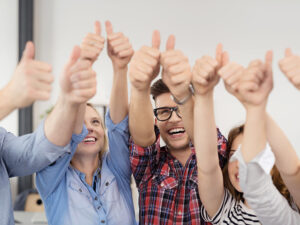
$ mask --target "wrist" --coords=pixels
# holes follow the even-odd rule
[[[8,84],[1,90],[0,91],[0,99],[1,99],[0,103],[1,107],[5,107],[7,110],[11,111],[16,110],[14,109],[21,107],[16,104],[15,105],[16,99],[14,99],[12,92],[9,87],[9,84]]]
[[[177,95],[171,94],[171,97],[174,102],[178,105],[183,105],[191,99],[194,94],[194,90],[192,85],[190,83],[188,90],[186,92],[179,95]]]
[[[127,73],[128,69],[128,64],[126,64],[123,66],[115,65],[117,64],[113,63],[113,69],[114,73],[118,73],[116,74],[121,73],[125,73],[123,72]]]

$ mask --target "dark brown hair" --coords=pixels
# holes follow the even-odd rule
[[[169,93],[170,91],[166,84],[161,80],[163,79],[159,79],[153,83],[151,87],[151,94],[154,101],[156,100],[156,97],[160,95],[165,93]]]
[[[276,166],[274,165],[270,173],[274,184],[278,191],[286,198],[290,205],[291,205],[292,201],[290,193],[287,188],[283,181],[279,172]],[[223,170],[224,187],[228,189],[229,191],[237,201],[241,201],[240,200],[244,202],[243,193],[237,191],[233,186],[230,181],[228,171],[228,161]],[[240,126],[234,128],[229,131],[226,152],[227,159],[229,160],[229,155],[232,148],[233,141],[241,134],[243,134],[244,130],[244,125],[240,125]]]

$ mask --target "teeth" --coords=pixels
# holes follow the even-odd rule
[[[95,142],[97,140],[95,138],[91,137],[87,138],[86,139],[85,137],[84,142]]]
[[[170,134],[182,132],[185,132],[185,129],[183,128],[176,128],[169,130],[169,132]]]

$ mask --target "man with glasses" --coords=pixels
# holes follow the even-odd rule
[[[164,53],[159,52],[160,38],[159,31],[154,31],[152,39],[152,47],[144,46],[134,54],[130,67],[129,74],[131,85],[131,97],[129,115],[129,124],[131,135],[130,155],[132,171],[139,190],[139,224],[206,224],[200,217],[200,209],[201,203],[198,192],[196,159],[192,143],[193,137],[193,128],[192,124],[193,112],[193,98],[190,86],[191,72],[188,60],[180,51],[174,50],[174,36],[170,36],[167,42],[167,49]],[[226,147],[226,140],[218,130],[218,148],[221,153]],[[163,80],[159,79],[150,87],[151,82],[159,73],[159,66],[163,65]],[[151,107],[150,92],[155,102],[155,110]],[[221,166],[226,162],[224,156],[219,154]],[[160,137],[164,140],[166,146],[160,147]],[[170,80],[176,81],[174,86]],[[172,95],[170,91],[172,86]],[[154,121],[153,111],[155,116]]]

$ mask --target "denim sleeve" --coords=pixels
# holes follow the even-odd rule
[[[46,137],[44,131],[44,123],[43,121],[34,133],[33,133],[17,137],[10,133],[4,131],[0,131],[5,133],[2,138],[1,143],[2,148],[1,151],[1,155],[6,165],[9,177],[18,176],[23,176],[31,174],[40,170],[44,168],[50,164],[54,161],[60,156],[69,151],[68,145],[63,147],[57,146],[51,143]]]
[[[65,154],[61,156],[54,162],[50,165],[36,174],[36,185],[39,192],[44,201],[48,196],[54,191],[61,181],[64,178],[71,160],[76,150],[77,146],[84,138],[87,134],[88,132],[85,126],[84,125],[81,134],[75,135],[77,134],[73,134],[70,142],[67,147],[68,147],[67,154]]]
[[[108,160],[109,166],[111,166],[116,175],[120,176],[130,182],[131,174],[130,162],[129,147],[129,138],[128,115],[120,123],[114,124],[110,117],[110,111],[108,110],[106,114],[105,122],[107,127],[109,147]]]

